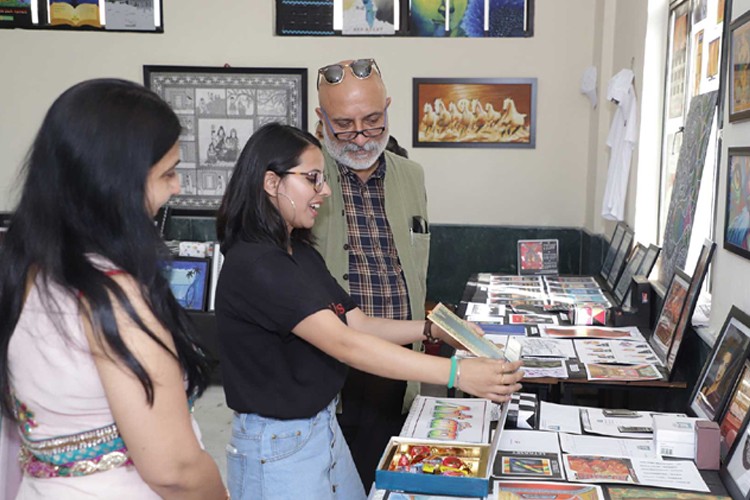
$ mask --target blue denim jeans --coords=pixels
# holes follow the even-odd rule
[[[349,500],[364,500],[366,495],[335,415],[335,402],[331,402],[328,406],[309,419],[281,420],[263,417],[256,414],[234,414],[231,440],[227,448],[227,479],[229,492],[233,500],[309,499],[314,500],[332,499]]]

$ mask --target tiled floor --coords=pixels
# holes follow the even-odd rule
[[[226,482],[226,464],[225,447],[229,441],[231,430],[232,411],[226,405],[222,386],[210,386],[195,404],[194,415],[199,424],[202,434],[203,443],[206,449],[216,461],[223,477]],[[422,394],[433,396],[445,396],[446,387],[422,384]]]

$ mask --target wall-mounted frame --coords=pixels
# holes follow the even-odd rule
[[[207,258],[185,257],[174,257],[168,268],[169,284],[173,294],[180,305],[187,310],[195,310],[200,311],[205,310],[209,284],[209,272],[211,259]]]
[[[750,346],[750,317],[734,305],[728,315],[715,342],[712,352],[701,373],[689,399],[689,409],[695,416],[709,420],[716,420],[721,415],[735,381],[746,357]]]
[[[160,33],[164,32],[162,0],[49,0],[0,0],[0,28],[16,28],[50,30],[89,31]]]
[[[531,78],[413,78],[413,109],[412,138],[414,147],[513,148],[534,148],[536,139],[536,93],[537,79]]]
[[[724,232],[724,249],[750,259],[750,148],[744,147],[742,148],[728,148],[728,160],[726,194],[726,208]]]
[[[666,366],[668,373],[671,373],[675,363],[684,334],[693,316],[703,283],[713,254],[715,250],[716,245],[713,241],[706,239],[701,249],[690,283],[685,302],[684,310],[681,316],[672,341],[666,361]]]
[[[181,184],[181,194],[168,201],[171,206],[189,208],[216,209],[219,205],[239,154],[252,133],[265,123],[280,122],[307,130],[307,68],[220,68],[176,66],[144,66],[144,84],[165,99],[175,111],[183,125],[183,131],[180,137],[181,162],[177,169]]]
[[[750,10],[731,23],[730,27],[729,68],[729,97],[728,101],[729,105],[728,118],[729,122],[735,122],[750,119]]]
[[[377,36],[465,38],[532,37],[535,0],[492,1],[478,0],[419,0],[372,0],[356,2],[311,1],[303,2],[296,0],[275,0],[276,36]]]

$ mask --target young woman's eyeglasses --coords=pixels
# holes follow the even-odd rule
[[[367,138],[371,138],[378,137],[383,134],[387,127],[387,109],[383,111],[383,126],[368,128],[360,130],[346,131],[336,132],[325,110],[321,109],[321,111],[325,120],[334,137],[339,140],[344,141],[354,141],[360,134]]]
[[[326,176],[322,171],[316,170],[306,172],[299,172],[287,171],[278,173],[279,176],[283,176],[292,174],[305,176],[306,179],[312,184],[314,189],[317,194],[322,190],[324,185],[326,181]]]
[[[343,64],[334,64],[322,67],[318,71],[317,89],[320,89],[321,80],[324,79],[328,84],[335,85],[341,83],[345,76],[344,68],[348,67],[351,71],[352,75],[359,79],[365,79],[371,76],[373,67],[380,76],[381,73],[374,59],[359,59],[349,63]]]

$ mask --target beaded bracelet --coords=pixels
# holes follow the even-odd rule
[[[425,319],[423,334],[427,343],[432,344],[437,344],[440,340],[432,335],[431,331],[431,327],[433,323],[430,319]]]

